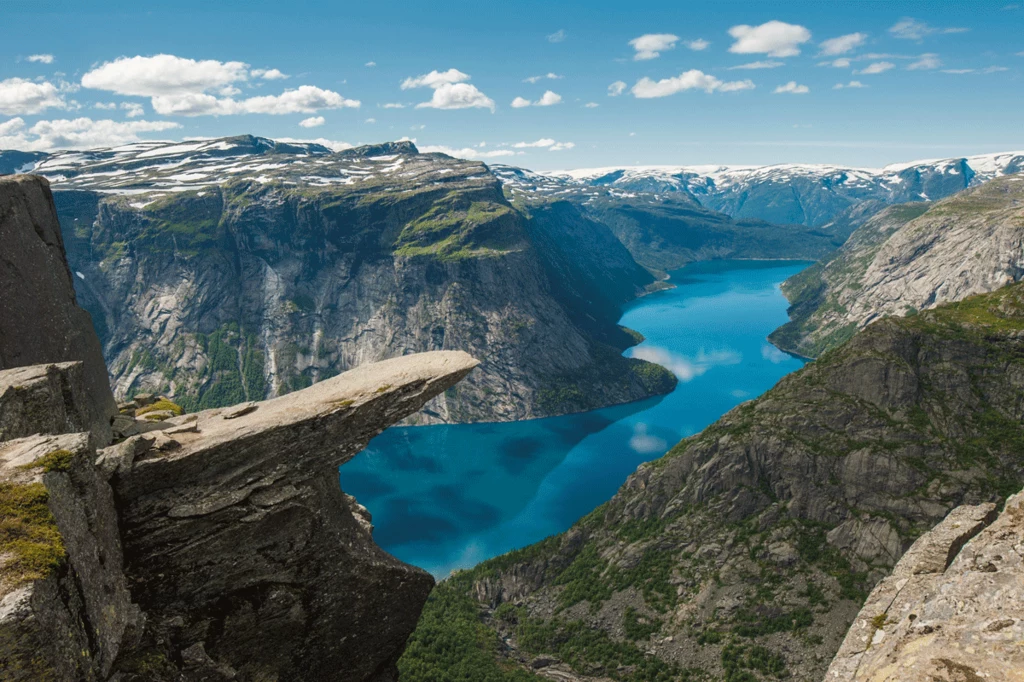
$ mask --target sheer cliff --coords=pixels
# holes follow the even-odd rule
[[[0,680],[7,682],[85,681],[158,682],[289,679],[301,681],[394,682],[397,662],[434,582],[426,572],[394,559],[374,544],[370,514],[338,486],[337,469],[384,429],[466,378],[478,363],[463,351],[437,351],[366,364],[283,397],[177,416],[151,414],[145,432],[111,444],[115,405],[88,315],[76,305],[47,181],[25,176],[0,181],[0,231],[4,244],[0,273],[0,557]]]
[[[639,399],[672,389],[675,378],[654,364],[619,357],[636,340],[615,325],[621,304],[643,293],[654,281],[604,226],[592,221],[535,221],[514,209],[504,198],[499,180],[483,164],[418,152],[411,143],[389,143],[334,153],[317,145],[291,145],[247,136],[174,145],[147,143],[116,150],[53,155],[36,168],[55,182],[55,195],[79,298],[95,320],[118,399],[140,392],[166,393],[190,410],[270,397],[306,387],[361,363],[435,349],[463,349],[481,359],[481,368],[463,383],[430,402],[416,421],[512,420],[570,412]]]
[[[846,340],[858,329],[882,316],[913,314],[942,303],[993,290],[1024,278],[1024,175],[1006,175],[938,202],[897,205],[880,211],[852,234],[849,240],[835,255],[785,282],[782,289],[791,302],[791,322],[774,332],[770,339],[783,348],[812,357]]]
[[[549,679],[683,680],[723,676],[728,680],[821,679],[872,586],[888,574],[910,544],[958,506],[999,502],[1024,484],[1024,283],[906,317],[881,319],[781,382],[762,397],[739,406],[703,432],[681,442],[663,458],[641,466],[613,498],[563,534],[457,574],[436,588],[401,666],[406,680],[446,679],[453,631],[474,642],[458,648],[458,657],[497,680],[535,679],[536,672]]]

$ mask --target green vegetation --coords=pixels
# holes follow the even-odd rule
[[[7,557],[2,568],[3,583],[13,586],[44,578],[62,563],[65,557],[64,546],[54,518],[48,507],[48,493],[43,483],[19,484],[4,481],[0,486],[0,556]]]
[[[172,412],[176,417],[184,414],[183,408],[179,405],[165,398],[162,398],[149,405],[139,408],[136,412],[136,416],[143,416],[151,412],[164,411]]]
[[[721,660],[725,675],[725,682],[758,682],[758,678],[748,671],[757,671],[766,676],[782,679],[789,676],[785,658],[780,654],[774,652],[762,646],[747,646],[731,643],[725,646],[721,653]]]
[[[69,469],[74,458],[74,454],[70,451],[65,449],[59,449],[48,453],[21,468],[42,468],[44,472],[65,471]]]
[[[625,612],[623,618],[623,626],[626,638],[632,641],[643,640],[648,640],[652,635],[660,630],[662,625],[661,621],[656,618],[643,616],[637,612],[634,608],[628,607]]]
[[[454,261],[484,256],[497,256],[513,248],[522,238],[514,209],[503,204],[491,201],[473,201],[463,192],[452,192],[436,202],[430,209],[405,225],[394,244],[394,255],[407,257],[423,255],[433,256],[443,261]]]

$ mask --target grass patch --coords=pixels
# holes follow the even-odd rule
[[[0,484],[0,555],[10,555],[3,568],[4,582],[18,586],[26,582],[44,578],[61,565],[66,555],[61,536],[48,506],[48,493],[42,482],[23,485],[6,482]]]

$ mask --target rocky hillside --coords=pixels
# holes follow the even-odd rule
[[[832,252],[841,245],[849,233],[845,224],[821,228],[792,224],[774,224],[755,218],[734,219],[724,213],[706,208],[687,192],[678,191],[671,183],[650,182],[624,189],[613,183],[580,183],[505,166],[494,166],[493,171],[503,181],[506,194],[514,205],[528,211],[530,206],[544,206],[552,203],[571,204],[588,219],[607,226],[628,249],[637,262],[656,271],[677,269],[690,262],[723,258],[752,259],[818,259]]]
[[[633,400],[672,389],[675,378],[656,365],[619,357],[636,339],[616,326],[620,304],[642,294],[654,281],[603,225],[566,215],[542,223],[531,221],[505,201],[500,182],[483,164],[418,152],[411,143],[390,143],[334,153],[318,145],[281,143],[247,136],[176,144],[142,143],[115,149],[50,155],[34,167],[51,180],[80,300],[94,317],[118,399],[140,392],[166,394],[190,410],[270,397],[306,387],[362,363],[434,349],[464,349],[483,361],[478,373],[429,404],[418,421],[510,420],[565,413]]]
[[[0,182],[0,229],[6,259],[0,272],[0,522],[0,682],[199,682],[275,680],[362,682],[395,682],[396,664],[434,581],[429,575],[382,552],[373,541],[369,513],[339,488],[337,469],[382,430],[465,377],[478,363],[463,352],[431,352],[368,364],[282,398],[183,415],[147,413],[144,433],[111,444],[114,399],[106,382],[93,382],[103,362],[87,315],[77,307],[46,180],[24,176]]]
[[[791,322],[774,332],[770,339],[784,349],[812,357],[848,339],[858,329],[882,316],[912,314],[945,302],[960,300],[972,294],[989,292],[1024,277],[1024,174],[1003,176],[939,202],[898,205],[885,209],[865,222],[833,257],[795,276],[782,286],[791,303]]]
[[[622,193],[648,193],[689,198],[703,207],[740,219],[752,219],[784,224],[823,226],[839,219],[859,204],[869,202],[879,205],[937,200],[994,178],[1024,170],[1024,151],[895,164],[876,169],[804,164],[785,164],[769,166],[660,166],[583,169],[549,174],[578,187],[604,188]]]
[[[614,498],[562,534],[455,575],[436,589],[401,665],[404,681],[468,679],[511,680],[539,679],[644,681],[718,679],[753,681],[785,678],[820,681],[871,587],[889,572],[910,544],[959,505],[997,502],[1022,488],[1024,473],[1024,283],[908,317],[882,319],[780,383],[761,398],[739,406],[703,432],[681,442],[663,458],[640,467]]]

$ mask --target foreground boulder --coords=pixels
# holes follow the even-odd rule
[[[337,469],[386,427],[412,413],[466,376],[478,363],[464,352],[431,352],[367,365],[277,399],[154,420],[149,430],[111,444],[111,424],[117,409],[108,385],[95,381],[99,347],[87,315],[75,305],[47,185],[39,179],[17,178],[0,182],[4,257],[0,262],[0,484],[0,681],[323,680],[386,682],[396,679],[396,665],[434,581],[427,573],[393,559],[374,544],[368,512],[339,487]],[[33,319],[31,309],[48,312]]]

